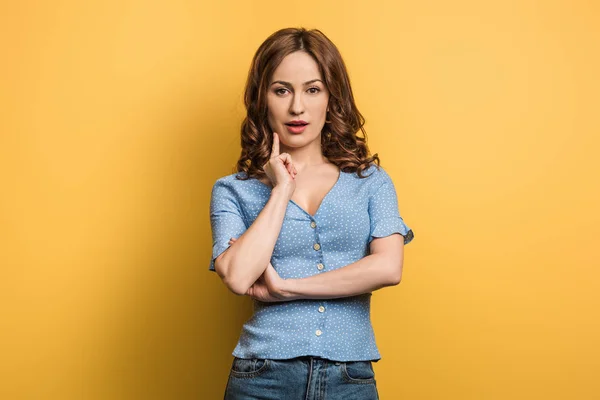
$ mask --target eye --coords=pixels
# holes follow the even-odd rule
[[[283,95],[285,93],[280,93],[280,91],[285,91],[288,89],[282,88],[278,88],[274,90],[275,94],[279,95]]]
[[[315,94],[319,92],[320,92],[320,88],[316,87],[312,87],[308,89],[309,91],[314,89],[315,90],[314,92],[310,92],[311,94]]]

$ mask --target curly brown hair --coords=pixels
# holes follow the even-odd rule
[[[247,112],[241,126],[241,155],[235,168],[236,172],[244,172],[243,176],[236,176],[237,179],[261,178],[266,175],[262,167],[269,160],[273,141],[273,133],[268,121],[267,93],[269,80],[277,67],[286,56],[297,51],[304,51],[315,60],[324,78],[324,83],[330,94],[329,103],[330,111],[321,135],[322,150],[324,157],[345,172],[357,172],[360,178],[365,178],[360,174],[374,162],[379,167],[380,162],[377,153],[371,156],[367,144],[367,135],[364,127],[365,119],[356,107],[348,73],[344,62],[336,46],[318,29],[308,30],[304,28],[284,28],[273,33],[262,43],[254,55],[248,75],[245,89],[244,102]],[[364,137],[357,136],[358,131],[362,132]]]

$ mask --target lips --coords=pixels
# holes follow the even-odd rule
[[[287,131],[293,134],[300,134],[304,132],[306,128],[306,124],[294,125],[290,124],[286,124],[286,127]]]
[[[287,123],[285,123],[285,125],[290,126],[304,126],[308,124],[306,121],[299,120],[297,121],[291,121]]]

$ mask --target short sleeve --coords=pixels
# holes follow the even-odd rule
[[[377,187],[370,196],[368,208],[370,220],[370,230],[369,245],[374,237],[383,237],[388,236],[394,233],[400,233],[404,238],[405,245],[413,240],[414,234],[411,228],[407,226],[400,214],[397,196],[395,187],[389,175],[382,169],[380,171],[382,178]]]
[[[217,257],[229,248],[229,241],[232,237],[239,238],[247,229],[245,222],[240,209],[238,200],[232,187],[228,182],[221,180],[217,180],[213,187],[211,194],[210,207],[210,218],[212,234],[212,257],[210,263],[209,270],[215,271],[214,261]]]

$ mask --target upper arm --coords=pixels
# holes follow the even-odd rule
[[[403,237],[397,233],[384,237],[374,238],[370,245],[370,254],[381,254],[385,257],[386,263],[385,265],[390,268],[390,279],[392,283],[397,284],[401,282],[404,256],[404,248]]]
[[[215,265],[216,258],[222,259],[222,255],[230,246],[229,241],[232,237],[239,238],[247,229],[245,221],[242,214],[237,196],[230,184],[222,180],[218,180],[214,185],[211,193],[210,210],[210,217],[212,236],[212,255],[209,267],[209,270],[216,272]]]
[[[371,254],[385,254],[389,259],[391,263],[397,267],[397,273],[401,274],[404,246],[413,240],[414,234],[412,230],[404,221],[400,214],[397,195],[394,185],[389,175],[381,168],[381,181],[377,183],[377,188],[370,194],[368,203],[370,223],[369,250]]]

